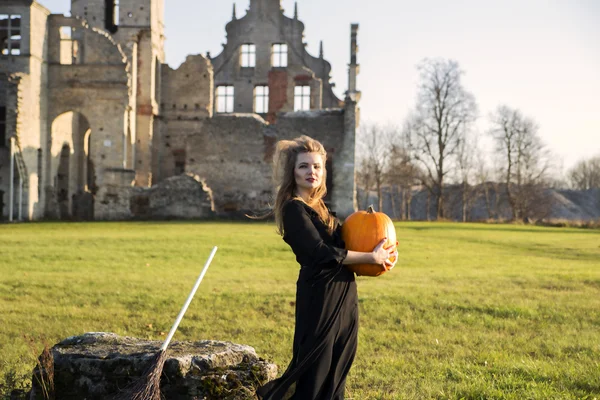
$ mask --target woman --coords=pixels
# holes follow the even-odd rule
[[[291,141],[279,141],[274,158],[274,177],[277,183],[277,192],[274,211],[278,232],[291,247],[301,267],[297,284],[295,330],[293,346],[293,356],[289,366],[281,377],[264,385],[256,392],[262,400],[294,399],[301,400],[328,400],[344,398],[345,382],[357,349],[358,312],[357,294],[354,273],[342,265],[366,263],[378,264],[387,270],[395,266],[388,258],[398,255],[395,251],[383,249],[384,239],[369,253],[345,250],[340,225],[334,214],[327,209],[323,201],[326,191],[325,150],[321,143],[307,136],[302,136]]]

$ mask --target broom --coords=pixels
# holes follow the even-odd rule
[[[166,350],[185,313],[195,294],[217,250],[215,246],[208,258],[201,273],[198,278],[185,303],[179,313],[167,337],[163,343],[158,353],[154,355],[148,368],[136,383],[132,385],[129,389],[125,390],[114,398],[116,400],[162,400],[160,388],[160,380],[166,358]]]

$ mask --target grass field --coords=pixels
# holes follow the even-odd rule
[[[400,258],[395,270],[378,278],[359,278],[360,330],[358,355],[348,380],[347,399],[600,399],[600,231],[521,226],[414,222],[397,224]],[[0,226],[0,379],[6,385],[29,374],[34,362],[26,337],[33,338],[37,352],[45,339],[51,344],[69,336],[91,331],[103,331],[162,341],[214,244],[220,248],[174,340],[225,340],[251,345],[262,356],[284,368],[291,357],[295,284],[298,268],[291,250],[276,234],[273,224],[181,222],[173,223],[114,223],[43,223]]]

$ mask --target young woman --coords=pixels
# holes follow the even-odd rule
[[[295,329],[292,360],[282,376],[258,389],[257,393],[262,400],[294,399],[299,400],[336,400],[344,398],[345,382],[357,349],[358,312],[357,292],[354,274],[343,265],[363,263],[379,264],[387,270],[395,266],[388,258],[398,255],[395,251],[383,249],[384,239],[369,253],[345,250],[339,222],[333,213],[328,210],[323,201],[326,191],[325,150],[321,143],[307,136],[302,136],[291,141],[278,142],[274,160],[274,175],[277,185],[277,194],[273,211],[278,229],[285,242],[289,244],[301,266],[297,283]]]

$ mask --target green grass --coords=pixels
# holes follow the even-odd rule
[[[395,270],[378,278],[359,278],[360,323],[359,350],[348,379],[347,399],[600,399],[600,231],[519,226],[440,223],[398,223],[400,258]],[[104,331],[161,341],[176,316],[213,245],[220,248],[174,340],[225,340],[252,345],[259,354],[285,368],[291,356],[295,286],[298,268],[290,248],[276,235],[274,225],[261,223],[44,223],[0,226],[0,379],[11,380],[30,373],[34,360],[25,336],[34,338],[37,353],[44,339],[52,344],[64,338],[90,331]]]

